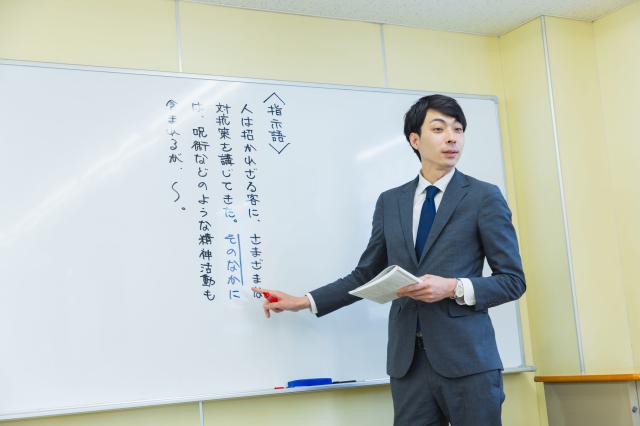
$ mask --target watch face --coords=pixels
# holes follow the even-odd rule
[[[462,297],[464,293],[464,289],[460,282],[456,287],[455,292],[456,297]]]

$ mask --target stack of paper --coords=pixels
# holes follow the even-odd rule
[[[386,268],[375,277],[367,283],[349,292],[349,294],[362,298],[371,300],[383,304],[391,301],[397,298],[396,294],[399,289],[407,285],[419,282],[418,278],[397,265],[393,265]]]

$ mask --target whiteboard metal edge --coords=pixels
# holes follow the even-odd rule
[[[144,70],[140,70],[124,68],[89,66],[85,65],[66,64],[43,62],[11,60],[0,58],[0,65],[31,67],[38,68],[60,69],[106,73],[137,75],[143,75],[174,78],[185,78],[201,80],[207,80],[269,85],[275,85],[291,87],[300,87],[330,89],[334,90],[357,91],[423,95],[433,93],[442,93],[456,98],[489,100],[498,103],[497,95],[477,95],[448,92],[408,89],[399,89],[384,87],[345,85],[329,83],[321,83],[281,80],[262,79],[241,77],[222,76],[176,72]]]
[[[105,404],[71,407],[56,409],[33,411],[29,411],[0,414],[0,420],[7,420],[53,416],[88,413],[140,408],[152,406],[173,405],[177,404],[198,403],[199,408],[204,401],[222,400],[287,394],[309,392],[315,392],[385,385],[390,383],[390,378],[382,378],[359,381],[350,383],[303,387],[279,390],[273,389],[267,389],[231,394],[217,394],[168,399],[146,400],[124,403]],[[537,371],[535,366],[523,366],[521,367],[505,369],[502,375]]]

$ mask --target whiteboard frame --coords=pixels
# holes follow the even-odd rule
[[[361,86],[279,80],[260,79],[241,77],[218,76],[188,73],[91,66],[42,62],[9,60],[0,58],[0,65],[53,69],[57,69],[104,73],[138,75],[161,77],[248,83],[262,85],[275,85],[297,87],[319,88],[333,90],[387,93],[423,96],[436,93],[440,93],[457,98],[489,100],[499,105],[498,98],[493,95],[476,95],[451,92],[438,92],[382,87]],[[69,406],[63,408],[0,414],[0,420],[19,419],[106,411],[188,403],[199,403],[201,422],[203,414],[202,403],[211,400],[221,400],[307,392],[312,392],[385,385],[390,383],[389,377],[380,379],[360,380],[353,383],[291,388],[279,390],[270,388],[248,392],[217,394],[194,395],[185,397],[162,399],[142,400],[120,403],[83,406]],[[515,303],[518,338],[520,348],[521,362],[519,367],[503,369],[503,375],[536,371],[536,367],[526,364],[521,320],[520,303]],[[502,131],[498,112],[496,119],[501,148],[503,144]],[[503,169],[505,166],[503,149],[500,149],[500,159]],[[505,189],[507,184],[505,175]]]
[[[390,378],[358,381],[351,383],[289,388],[280,390],[268,389],[239,393],[203,395],[188,397],[165,399],[142,400],[125,403],[103,404],[87,406],[73,406],[57,409],[12,413],[8,415],[0,415],[0,420],[20,419],[29,418],[99,412],[141,408],[145,407],[195,403],[199,404],[202,416],[202,404],[208,401],[258,397],[263,396],[326,391],[348,389],[370,386],[381,386],[390,384]],[[505,369],[502,374],[512,374],[538,371],[532,366],[526,366],[517,368]]]

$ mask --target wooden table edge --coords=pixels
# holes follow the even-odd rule
[[[570,375],[537,376],[533,377],[535,382],[550,383],[564,383],[587,382],[609,382],[632,381],[640,381],[640,373],[631,373],[629,374],[592,374]]]

